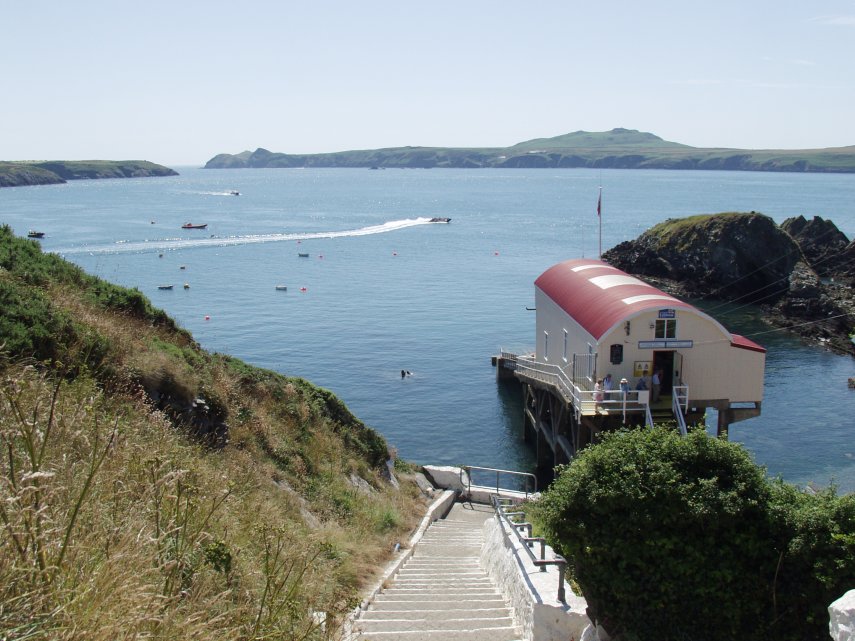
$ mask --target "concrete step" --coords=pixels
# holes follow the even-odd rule
[[[465,577],[453,577],[435,576],[431,577],[422,576],[418,577],[407,577],[399,578],[387,589],[394,589],[395,587],[408,588],[419,588],[440,590],[446,588],[488,589],[493,587],[493,583],[487,578],[477,578],[469,576]]]
[[[413,550],[413,554],[393,578],[390,585],[377,594],[368,610],[353,625],[359,641],[515,641],[521,638],[521,632],[514,624],[511,611],[480,565],[479,559],[483,538],[481,531],[484,520],[491,515],[490,511],[456,503],[447,519],[433,523]]]
[[[471,588],[456,588],[444,589],[438,586],[401,586],[388,589],[386,593],[390,598],[395,597],[403,598],[409,596],[420,595],[426,598],[448,598],[463,599],[468,597],[478,599],[495,597],[500,596],[497,590],[490,586],[478,586]]]
[[[501,628],[477,629],[470,628],[455,630],[433,630],[429,629],[402,631],[378,631],[361,633],[360,636],[363,641],[522,641],[520,633],[513,627]]]
[[[484,630],[491,629],[513,627],[513,621],[506,611],[504,616],[499,617],[493,616],[480,617],[470,616],[455,618],[446,617],[441,619],[428,619],[423,617],[415,619],[384,619],[370,620],[360,619],[355,628],[361,632],[370,633],[385,631],[407,631],[428,629],[437,631],[442,629],[447,631],[471,629],[475,628]]]
[[[443,612],[449,612],[459,609],[474,611],[499,609],[507,607],[502,598],[492,598],[470,599],[463,601],[459,599],[448,599],[429,601],[421,599],[415,600],[402,600],[392,599],[380,601],[376,599],[371,608],[363,616],[367,617],[375,612],[399,611],[397,612],[416,611],[423,612],[436,610]]]
[[[508,616],[508,611],[503,602],[500,607],[488,608],[482,608],[462,607],[426,610],[422,609],[379,609],[367,612],[361,620],[365,622],[385,620],[414,620],[437,621],[460,619],[474,619],[478,620],[488,617],[504,618]]]

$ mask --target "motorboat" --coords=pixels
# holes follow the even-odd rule
[[[309,257],[309,253],[298,253],[298,257],[300,257],[304,258]]]
[[[451,218],[445,217],[432,217],[429,222],[434,223],[449,223],[451,222]]]
[[[45,236],[45,232],[36,231],[32,230],[29,230],[27,236],[30,238],[42,238]]]
[[[280,291],[287,291],[287,286],[285,285],[276,285],[275,288],[275,290]]]
[[[236,190],[231,190],[227,193],[229,193],[229,195],[238,196],[240,195],[240,192]]]
[[[173,285],[171,284],[167,285],[159,285],[158,288],[160,290],[169,290],[173,289]]]
[[[182,225],[182,229],[205,229],[207,228],[207,224],[193,224],[189,222],[186,223]]]

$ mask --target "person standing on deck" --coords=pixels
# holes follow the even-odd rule
[[[612,400],[610,394],[613,388],[613,382],[611,374],[608,372],[603,380],[603,385],[604,397],[606,401]]]

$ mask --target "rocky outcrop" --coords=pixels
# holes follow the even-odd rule
[[[851,287],[855,274],[855,248],[832,222],[818,218],[808,221],[802,217],[790,219],[779,227],[766,215],[751,213],[726,213],[668,220],[650,229],[635,240],[622,243],[604,254],[604,260],[628,272],[642,277],[663,289],[684,297],[710,298],[761,305],[770,324],[791,330],[838,352],[855,354],[855,347],[849,337],[855,327],[855,302]]]
[[[798,244],[809,263],[820,276],[831,276],[840,266],[841,255],[849,244],[849,240],[836,226],[831,220],[825,220],[817,215],[809,221],[803,216],[786,219],[781,225],[781,229],[789,233]]]
[[[800,249],[790,235],[779,229],[771,218],[752,212],[703,215],[680,219],[669,219],[644,232],[638,239],[621,243],[603,255],[604,260],[629,273],[671,281],[666,287],[688,297],[718,297],[751,302],[776,300],[788,291],[787,281],[795,266],[802,258]]]

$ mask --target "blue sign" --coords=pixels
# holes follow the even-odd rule
[[[661,309],[658,313],[658,319],[671,319],[676,318],[676,309]]]

